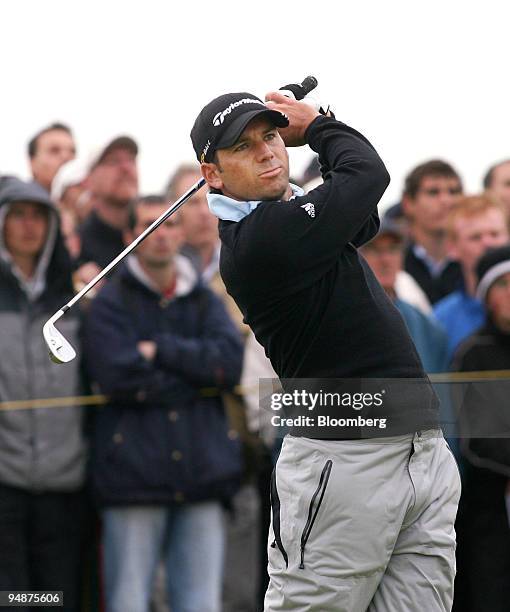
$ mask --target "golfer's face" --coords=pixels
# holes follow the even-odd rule
[[[260,117],[253,120],[248,124],[238,141],[230,148],[217,150],[218,170],[218,176],[222,184],[220,188],[223,194],[240,201],[259,200],[281,200],[289,188],[289,167],[287,150],[276,128],[266,118]]]

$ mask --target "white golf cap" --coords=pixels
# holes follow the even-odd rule
[[[89,164],[86,163],[85,160],[76,158],[65,163],[58,170],[51,184],[51,198],[55,203],[59,202],[67,188],[82,183],[89,174]]]

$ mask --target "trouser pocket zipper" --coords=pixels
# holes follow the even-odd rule
[[[324,466],[320,477],[318,486],[313,495],[310,502],[307,520],[301,538],[301,555],[299,569],[305,569],[304,556],[305,548],[322,502],[329,479],[332,467],[332,461],[328,460]],[[315,500],[319,496],[318,502],[315,507]]]

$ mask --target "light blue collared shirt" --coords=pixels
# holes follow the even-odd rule
[[[210,211],[218,218],[227,221],[233,221],[238,222],[255,210],[262,201],[239,201],[222,194],[208,193],[207,198]],[[290,184],[293,194],[290,199],[304,195],[304,191],[296,185]]]

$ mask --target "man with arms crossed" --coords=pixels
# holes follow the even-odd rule
[[[437,401],[401,318],[356,248],[374,236],[378,227],[377,204],[388,183],[388,174],[376,151],[361,134],[331,117],[322,116],[309,106],[275,93],[267,95],[267,106],[250,93],[234,93],[218,97],[202,109],[191,132],[192,143],[211,192],[208,196],[210,208],[220,217],[221,273],[229,290],[281,379],[404,379],[422,382],[419,393],[407,394],[405,406],[394,396],[385,410],[370,409],[370,416],[387,417],[389,429],[368,440],[361,427],[339,429],[336,439],[321,439],[321,430],[310,429],[310,436],[286,436],[273,477],[269,561],[270,584],[265,599],[265,612],[285,610],[331,612],[451,610],[455,559],[454,523],[460,490],[458,471],[437,424]],[[305,195],[289,183],[287,147],[307,144],[319,154],[325,184]]]

